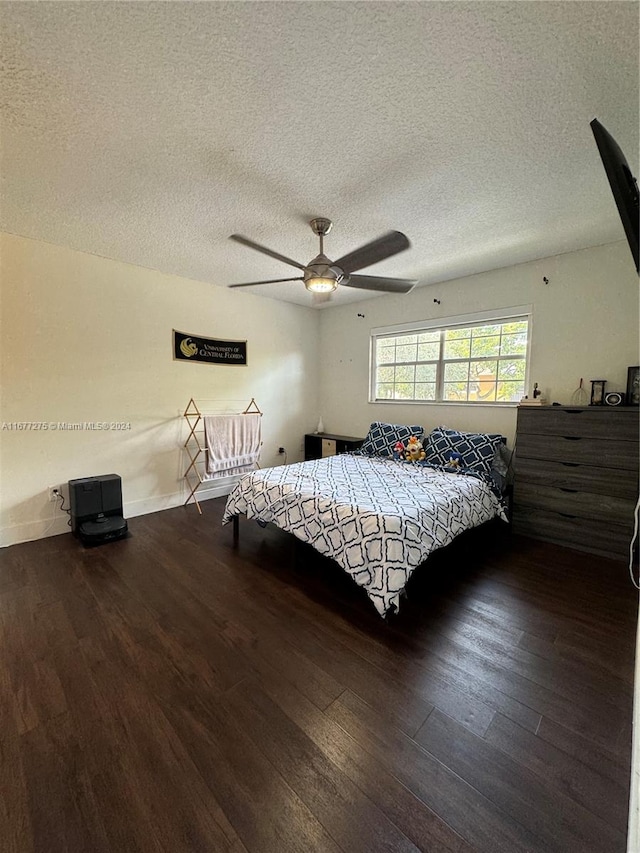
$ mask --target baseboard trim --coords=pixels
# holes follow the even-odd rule
[[[68,519],[66,513],[58,512],[58,516],[54,519],[40,519],[5,527],[0,529],[0,547],[4,547],[59,535],[69,532]],[[126,519],[172,508],[184,504],[187,495],[181,491],[163,495],[155,495],[145,498],[125,503],[123,509]],[[198,489],[197,496],[199,502],[227,495],[239,479],[240,475],[222,479],[214,485],[203,486]]]
[[[640,622],[639,622],[636,641],[636,656],[635,667],[632,741],[631,774],[627,847],[627,853],[640,853]]]

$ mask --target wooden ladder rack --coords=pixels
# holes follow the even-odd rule
[[[198,468],[198,464],[204,462],[206,457],[206,448],[202,446],[197,431],[203,418],[203,414],[192,396],[189,401],[183,415],[187,422],[189,428],[189,432],[183,446],[189,459],[189,464],[183,475],[189,494],[183,506],[188,506],[189,501],[193,500],[201,516],[202,512],[196,493],[198,489],[206,479]],[[253,396],[250,403],[240,414],[263,414]]]

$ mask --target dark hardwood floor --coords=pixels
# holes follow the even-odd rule
[[[505,853],[614,853],[625,850],[629,780],[636,597],[623,564],[509,535],[504,525],[487,527],[435,555],[413,577],[400,614],[384,622],[343,571],[284,533],[241,519],[239,544],[234,548],[231,526],[220,527],[224,498],[203,503],[203,518],[190,506],[130,520],[130,538],[87,551],[68,534],[0,551],[0,848],[5,852],[131,853],[135,851],[288,853],[294,851]]]

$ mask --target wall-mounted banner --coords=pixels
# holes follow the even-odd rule
[[[213,364],[234,365],[247,365],[247,341],[239,341],[220,340],[205,338],[180,332],[173,329],[174,359]]]

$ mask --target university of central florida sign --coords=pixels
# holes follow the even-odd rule
[[[183,333],[173,329],[173,340],[174,360],[180,360],[221,365],[247,365],[247,341],[235,341],[211,339]]]

